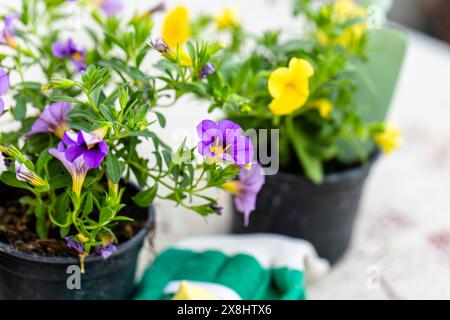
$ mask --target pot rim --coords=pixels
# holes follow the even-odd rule
[[[363,164],[353,167],[347,168],[343,170],[335,172],[326,173],[322,182],[317,185],[321,185],[335,182],[348,177],[356,176],[370,169],[375,162],[381,157],[381,151],[377,148],[374,152],[369,158],[369,160]],[[313,184],[304,174],[297,174],[281,170],[274,176],[281,174],[288,177],[296,179],[300,177]]]
[[[79,264],[79,259],[75,257],[47,256],[21,251],[5,243],[0,242],[0,254],[5,254],[20,260],[24,260],[32,262],[51,264]],[[143,228],[130,239],[118,246],[116,251],[110,258],[121,255],[127,251],[138,242],[144,239],[149,232],[152,232],[151,227],[155,220],[155,210],[153,205],[147,209],[148,213],[147,220]],[[97,262],[102,262],[106,261],[99,255],[94,256],[88,256],[85,260],[85,264]]]

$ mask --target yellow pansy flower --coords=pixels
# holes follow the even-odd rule
[[[163,23],[162,33],[162,37],[164,41],[174,52],[178,51],[178,55],[180,58],[182,65],[187,66],[192,66],[192,59],[183,47],[188,40],[191,34],[189,20],[189,14],[188,9],[184,6],[178,6],[167,14]]]
[[[385,153],[389,155],[401,145],[401,134],[399,129],[391,125],[387,126],[386,126],[384,131],[379,133],[375,134],[374,139],[376,143],[383,151]]]
[[[329,116],[331,113],[333,109],[333,105],[329,99],[323,98],[324,99],[319,99],[312,102],[307,106],[318,110],[322,118],[329,118]]]
[[[276,115],[287,115],[300,108],[305,104],[309,96],[309,79],[314,75],[314,70],[311,64],[306,60],[293,57],[289,63],[289,67],[281,67],[272,72],[268,82],[268,88],[273,99],[269,107],[272,112]]]
[[[217,27],[217,29],[221,30],[229,28],[232,28],[238,24],[238,15],[236,11],[236,10],[230,8],[226,8],[217,16],[216,16],[215,20]]]

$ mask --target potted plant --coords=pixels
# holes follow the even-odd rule
[[[403,34],[384,25],[384,8],[372,4],[366,8],[350,0],[326,1],[319,3],[308,0],[296,0],[294,10],[295,16],[300,16],[303,22],[301,34],[271,30],[259,35],[249,34],[228,9],[216,17],[200,17],[197,23],[199,37],[207,32],[211,23],[216,22],[216,28],[228,34],[229,43],[218,66],[219,72],[210,76],[209,94],[214,101],[210,109],[222,108],[228,116],[246,129],[269,129],[275,134],[272,139],[260,135],[258,144],[263,153],[259,152],[259,160],[264,165],[280,169],[277,174],[268,176],[258,199],[251,223],[245,228],[237,217],[234,227],[235,232],[273,232],[303,238],[312,242],[321,256],[335,263],[348,247],[364,183],[381,150],[389,154],[401,143],[398,129],[384,122],[399,74],[406,46]]]
[[[216,123],[207,119],[198,124],[199,146],[189,146],[185,141],[173,148],[162,141],[154,131],[157,126],[164,127],[166,120],[161,112],[169,96],[171,104],[203,83],[204,75],[214,71],[204,69],[220,47],[215,44],[189,42],[184,50],[179,42],[170,47],[163,40],[147,41],[152,31],[152,16],[161,5],[125,20],[118,5],[103,5],[89,13],[85,2],[50,0],[22,0],[20,12],[4,15],[1,44],[0,79],[0,151],[5,164],[0,177],[0,299],[129,299],[133,292],[137,255],[146,237],[153,232],[154,214],[152,203],[157,198],[173,202],[204,216],[222,213],[215,199],[203,194],[209,188],[222,187],[253,161],[253,146],[237,124],[226,120]],[[65,22],[74,8],[82,8],[81,13],[92,19],[74,29]],[[155,49],[165,56],[156,64],[157,70],[145,68],[144,59]],[[143,157],[136,148],[143,144],[152,151],[152,158]],[[86,31],[92,43],[84,45],[78,42],[79,35]],[[180,22],[168,20],[168,24]]]

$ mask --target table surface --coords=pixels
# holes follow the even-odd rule
[[[367,183],[352,245],[346,256],[327,275],[308,284],[309,298],[314,299],[379,299],[450,298],[450,79],[450,51],[449,47],[417,33],[410,33],[410,44],[391,114],[391,120],[402,128],[404,142],[402,148],[389,157],[382,158],[375,167]],[[228,195],[218,191],[212,195],[218,195],[227,209],[222,217],[203,218],[179,208],[174,208],[171,203],[156,203],[157,214],[157,226],[153,249],[142,250],[140,267],[141,271],[152,259],[155,254],[177,240],[190,235],[226,233],[230,230],[231,213],[231,201]],[[271,27],[282,27],[286,30],[298,30],[299,24],[290,18],[288,0],[256,0],[250,1],[222,0],[208,1],[207,7],[204,0],[183,1],[191,7],[193,16],[201,10],[216,11],[225,6],[237,7],[251,30],[258,31]],[[193,137],[195,125],[206,117],[213,118],[221,115],[206,115],[206,105],[192,98],[185,98],[176,107],[167,110],[168,126],[161,133],[165,139],[177,141],[186,133]],[[138,0],[127,0],[129,10],[146,7],[149,2]],[[169,6],[184,2],[167,0]],[[145,153],[150,153],[145,144],[140,150]],[[2,119],[2,129],[6,126]]]

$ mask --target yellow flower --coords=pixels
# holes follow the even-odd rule
[[[183,45],[189,40],[190,35],[189,12],[185,6],[179,6],[174,9],[168,13],[165,19],[163,24],[162,37],[165,43],[169,46],[172,51],[177,53],[179,57],[181,65],[190,67],[192,64],[192,59],[183,47]]]
[[[332,7],[332,18],[335,23],[341,24],[353,19],[362,18],[367,16],[367,12],[366,9],[358,5],[352,0],[337,0]],[[350,49],[356,44],[360,42],[361,39],[367,31],[367,23],[357,23],[345,29],[342,34],[337,37],[334,41],[337,44],[345,48]],[[316,35],[318,41],[324,45],[330,44],[330,40],[327,34],[322,30],[318,30]]]
[[[85,243],[90,239],[88,238],[82,234],[80,233],[79,232],[76,236],[80,242]]]
[[[174,9],[168,13],[164,21],[163,26],[162,35],[163,39],[171,48],[175,48],[178,46],[182,46],[186,43],[190,36],[189,13],[185,6],[179,6]]]
[[[374,139],[376,143],[385,153],[389,155],[401,145],[401,134],[399,129],[393,126],[386,126],[384,131],[380,133],[375,134]]]
[[[311,64],[304,59],[292,58],[288,68],[284,67],[276,69],[271,75],[268,82],[268,88],[273,99],[269,107],[272,112],[276,115],[287,115],[300,108],[305,104],[309,96],[309,78],[313,76],[314,70]]]
[[[217,29],[221,30],[229,28],[232,28],[238,24],[238,16],[237,12],[233,9],[229,8],[225,8],[218,16],[216,16],[215,20],[217,27]]]
[[[318,110],[322,118],[328,118],[331,113],[333,109],[333,106],[330,100],[324,98],[322,99],[316,100],[312,102],[307,106]]]

